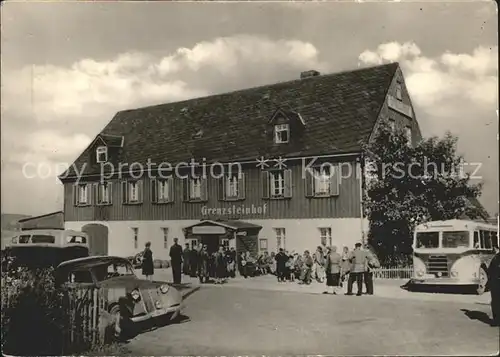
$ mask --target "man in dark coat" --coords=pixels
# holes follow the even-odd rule
[[[195,277],[197,276],[198,262],[198,250],[194,243],[193,244],[190,251],[189,258],[189,269],[188,273],[191,277]]]
[[[181,272],[182,260],[183,253],[182,248],[178,243],[178,238],[174,238],[174,245],[170,248],[170,252],[169,255],[171,259],[171,264],[174,284],[180,284],[181,282]]]
[[[495,255],[490,263],[488,270],[488,284],[490,289],[491,297],[492,321],[491,325],[496,327],[500,326],[500,249],[497,247],[495,247]]]
[[[153,257],[152,252],[150,248],[152,243],[148,242],[145,245],[145,249],[143,254],[142,263],[142,274],[145,275],[147,280],[152,280],[152,277],[154,273],[154,268]]]
[[[190,270],[190,260],[191,250],[189,244],[190,243],[186,243],[183,251],[183,255],[182,274],[186,275],[189,274]]]
[[[278,282],[283,282],[285,281],[286,273],[286,264],[288,260],[288,257],[284,252],[283,248],[280,248],[278,253],[277,253],[275,257],[276,263],[276,273],[278,280]]]

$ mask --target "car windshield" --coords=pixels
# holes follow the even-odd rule
[[[419,232],[416,236],[416,248],[438,248],[439,246],[439,232]]]
[[[123,276],[135,276],[135,275],[131,266],[128,262],[117,261],[115,262],[111,262],[106,264],[100,265],[94,268],[95,273],[97,281],[103,281],[111,278]]]
[[[468,231],[447,231],[442,233],[442,246],[445,248],[450,248],[469,247],[470,240]]]

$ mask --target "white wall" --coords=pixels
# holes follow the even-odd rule
[[[129,256],[141,251],[147,241],[151,241],[151,247],[155,259],[168,259],[168,253],[174,237],[178,238],[181,245],[185,243],[182,228],[201,222],[198,220],[182,220],[178,221],[121,221],[99,222],[65,222],[65,229],[81,230],[84,225],[91,223],[100,223],[108,226],[109,232],[108,242],[110,255]],[[332,244],[337,246],[340,250],[344,245],[352,249],[355,243],[361,241],[361,220],[357,218],[345,219],[290,219],[246,220],[246,222],[257,224],[263,227],[259,234],[259,238],[267,238],[269,251],[277,251],[277,242],[274,228],[285,228],[286,234],[285,246],[288,251],[302,252],[307,249],[313,252],[321,242],[319,228],[332,227]],[[168,247],[164,248],[162,227],[169,228]],[[138,228],[138,248],[134,249],[134,237],[132,228]],[[368,224],[365,219],[364,224],[366,233]]]

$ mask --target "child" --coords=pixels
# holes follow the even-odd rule
[[[293,255],[290,255],[288,260],[286,264],[287,270],[287,280],[294,282],[295,279],[294,278],[295,269],[294,264],[294,259]]]

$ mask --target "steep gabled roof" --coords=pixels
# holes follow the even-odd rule
[[[123,147],[115,159],[123,163],[139,162],[145,164],[149,159],[154,163],[168,162],[173,165],[180,162],[190,162],[192,158],[199,160],[203,158],[208,162],[229,162],[239,160],[253,160],[261,156],[268,158],[359,152],[363,143],[367,142],[379,114],[389,87],[398,67],[397,63],[332,74],[322,75],[206,97],[118,112],[100,134],[124,137]],[[307,124],[301,134],[301,140],[289,145],[275,145],[269,138],[270,129],[268,121],[278,108],[298,116]],[[87,161],[85,174],[99,173],[99,167],[91,166]],[[89,156],[83,154],[75,161],[75,166],[80,168]],[[194,136],[200,130],[204,131],[201,137]]]

